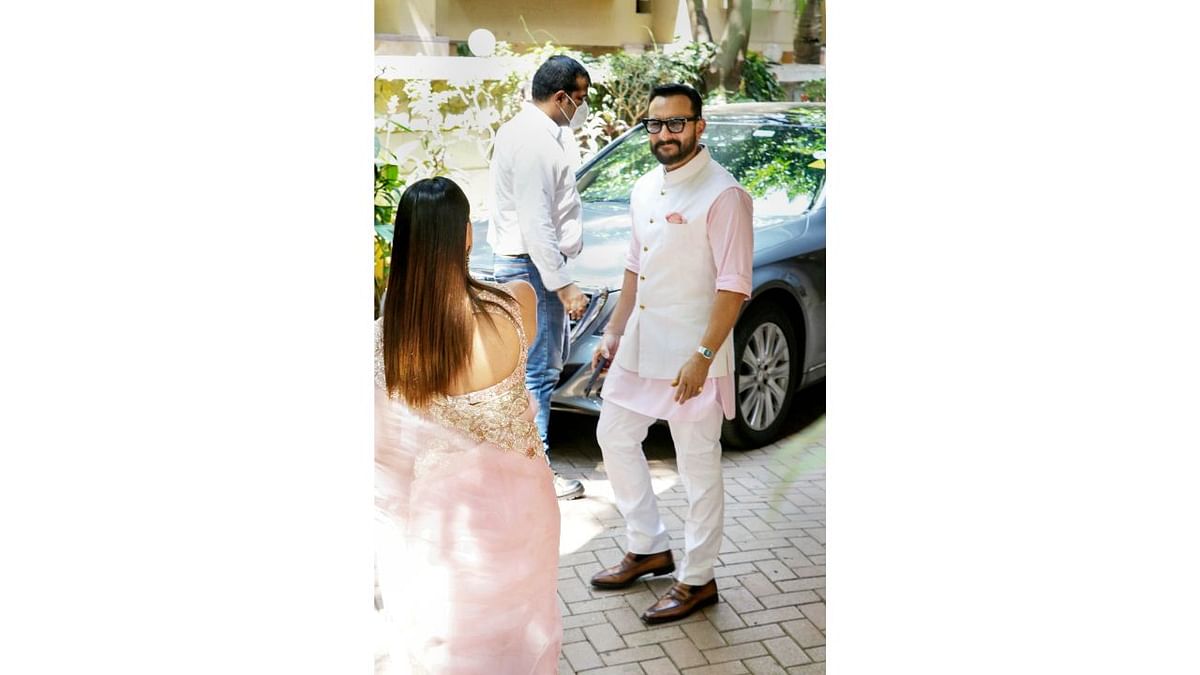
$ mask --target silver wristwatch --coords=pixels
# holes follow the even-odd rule
[[[712,360],[714,356],[714,352],[710,349],[700,345],[697,349],[697,353],[698,353],[703,357],[708,360]]]

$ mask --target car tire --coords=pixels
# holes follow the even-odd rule
[[[757,448],[776,441],[786,423],[795,393],[803,357],[793,324],[785,312],[775,303],[760,303],[752,306],[739,320],[734,330],[734,390],[736,417],[732,420],[726,420],[723,426],[723,443],[738,448]]]

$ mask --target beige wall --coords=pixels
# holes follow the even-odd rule
[[[437,23],[437,10],[438,0],[375,0],[375,22],[374,33],[410,36],[431,37],[440,33]]]
[[[653,28],[656,40],[661,44],[670,43],[678,34],[683,42],[691,41],[694,37],[691,32],[686,4],[687,0],[652,0],[652,10]]]
[[[389,38],[390,42],[377,40],[376,53],[448,53],[448,43],[465,41],[471,31],[481,27],[489,30],[500,40],[518,44],[529,44],[531,40],[519,17],[524,16],[528,29],[539,44],[551,39],[567,46],[617,48],[628,45],[651,45],[652,39],[660,45],[670,44],[677,33],[689,40],[686,0],[651,0],[652,14],[636,14],[636,0],[524,0],[520,3],[497,0],[375,0],[375,32]],[[794,19],[794,0],[754,0],[750,48],[760,52],[773,42],[789,52],[793,41]],[[725,25],[723,0],[706,0],[706,10],[715,40],[719,41]],[[421,50],[417,47],[422,41],[438,44]]]
[[[375,53],[382,55],[448,55],[449,40],[439,34],[437,16],[437,0],[375,0]]]
[[[794,18],[794,2],[780,3],[754,2],[751,19],[751,43],[776,42],[791,44],[793,40]],[[706,10],[714,40],[719,43],[725,27],[725,11],[720,0],[708,0]],[[779,9],[767,9],[773,7]]]
[[[751,43],[766,42],[777,42],[787,44],[790,51],[794,37],[795,17],[794,10],[776,11],[764,11],[756,10],[752,12],[751,37]]]
[[[634,0],[525,0],[519,4],[489,0],[437,0],[438,34],[457,41],[464,41],[471,31],[481,27],[489,30],[500,40],[516,43],[531,43],[519,17],[523,17],[537,44],[552,39],[557,43],[574,46],[606,46],[617,47],[627,43],[649,43],[652,14],[636,14]]]

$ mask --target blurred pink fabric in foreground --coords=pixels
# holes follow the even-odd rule
[[[376,377],[376,450],[377,573],[390,644],[387,673],[405,673],[526,675],[556,673],[563,630],[556,597],[559,530],[559,512],[550,472],[533,425],[534,404],[525,389],[523,362],[506,380],[484,390],[450,400],[437,416],[420,416],[387,395]]]

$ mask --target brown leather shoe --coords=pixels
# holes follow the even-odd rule
[[[592,577],[591,584],[595,587],[605,589],[615,589],[627,587],[644,575],[649,574],[656,575],[667,574],[675,570],[671,550],[651,554],[641,554],[627,553],[617,565],[603,570]]]
[[[703,585],[693,586],[682,583],[676,583],[652,606],[642,614],[641,619],[648,624],[654,624],[681,619],[704,607],[719,601],[715,579]]]

